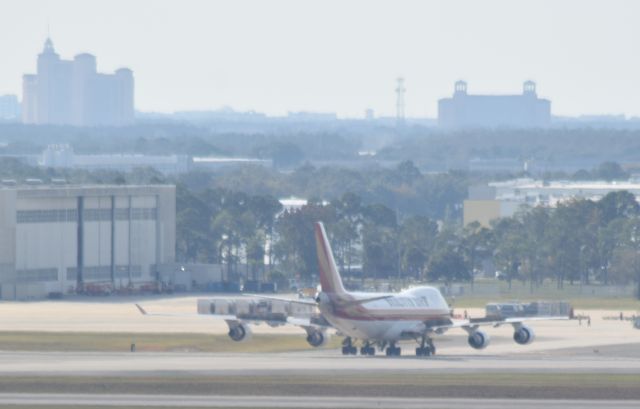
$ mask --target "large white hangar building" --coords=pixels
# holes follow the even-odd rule
[[[7,299],[41,298],[53,293],[66,294],[82,290],[93,283],[106,283],[118,288],[155,281],[158,271],[175,260],[175,186],[66,185],[8,186],[0,186],[0,298]]]

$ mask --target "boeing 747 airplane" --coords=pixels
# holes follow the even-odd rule
[[[229,337],[235,341],[246,341],[252,336],[249,324],[264,322],[274,326],[288,324],[301,327],[307,332],[307,342],[315,348],[324,345],[328,339],[327,330],[332,327],[340,334],[345,336],[342,349],[342,355],[355,355],[359,352],[354,342],[361,340],[360,355],[375,355],[376,346],[388,356],[399,356],[402,352],[397,342],[405,340],[414,340],[419,344],[414,353],[418,356],[429,356],[437,353],[433,340],[434,336],[443,334],[450,329],[461,329],[467,332],[469,345],[475,349],[485,349],[489,344],[491,337],[479,327],[488,326],[512,325],[514,329],[513,338],[516,343],[523,345],[530,344],[535,338],[534,332],[524,321],[555,320],[565,320],[570,317],[548,316],[453,320],[450,308],[438,289],[430,286],[416,287],[394,294],[349,292],[345,290],[323,224],[318,221],[315,225],[315,233],[321,290],[314,300],[288,299],[259,295],[251,297],[288,303],[296,303],[317,307],[321,313],[319,317],[284,317],[276,322],[230,314],[210,314],[208,306],[209,300],[201,300],[203,308],[198,308],[201,317],[224,319],[229,327]],[[168,315],[164,314],[148,314],[141,306],[136,305],[142,314],[149,315]]]
[[[354,345],[353,340],[362,340],[361,355],[374,355],[376,345],[389,356],[399,356],[401,351],[397,344],[400,340],[417,340],[418,346],[415,350],[416,356],[427,356],[435,354],[436,350],[433,341],[434,335],[443,333],[451,329],[460,328],[468,333],[468,344],[474,349],[483,349],[489,345],[490,339],[488,334],[480,330],[480,326],[495,326],[510,324],[514,329],[513,339],[516,343],[524,345],[531,343],[535,336],[533,330],[524,324],[524,321],[566,319],[569,317],[518,317],[495,320],[452,320],[450,308],[438,289],[427,286],[412,288],[395,294],[365,293],[347,292],[342,283],[323,224],[318,222],[315,226],[317,252],[321,290],[316,299],[316,303],[324,318],[338,331],[346,336],[342,351],[344,355],[357,354],[358,350]]]

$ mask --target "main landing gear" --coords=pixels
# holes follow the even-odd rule
[[[357,355],[358,351],[357,347],[353,345],[353,341],[350,337],[346,337],[343,342],[342,351],[342,355]],[[360,349],[360,355],[371,356],[375,355],[375,348],[369,341],[365,341]]]
[[[364,344],[360,349],[360,354],[363,355],[367,355],[371,356],[375,355],[375,347],[371,346],[370,342],[366,341]]]
[[[342,350],[342,354],[345,355],[357,355],[358,349],[354,346],[350,337],[346,337],[343,342]]]
[[[400,356],[401,354],[401,348],[396,346],[395,343],[396,342],[391,342],[387,348],[386,349],[386,355],[389,356]]]
[[[428,356],[435,355],[436,353],[436,349],[431,339],[426,337],[422,337],[420,344],[420,347],[416,348],[415,350],[416,356]]]

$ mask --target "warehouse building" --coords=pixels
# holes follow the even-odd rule
[[[0,190],[0,298],[5,299],[19,299],[40,298],[48,295],[81,292],[94,283],[104,283],[114,288],[130,288],[155,281],[159,270],[166,265],[173,264],[175,256],[175,186],[126,186],[94,185],[72,186],[68,185],[50,186],[31,181],[31,185],[17,186],[5,180]]]

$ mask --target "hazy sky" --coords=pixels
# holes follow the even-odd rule
[[[437,99],[451,95],[455,79],[467,79],[470,93],[519,93],[524,79],[536,80],[539,95],[550,98],[554,115],[605,114],[640,115],[640,0],[449,0],[441,1],[271,0],[178,1],[144,0],[0,0],[0,93],[21,93],[21,74],[35,71],[36,54],[41,51],[48,25],[57,51],[64,59],[85,51],[97,55],[99,70],[109,72],[124,65],[133,68],[136,82],[136,105],[139,110],[171,111],[193,109],[215,109],[227,105],[239,110],[255,110],[275,115],[302,110],[336,112],[342,116],[361,117],[368,106],[382,116],[395,113],[395,80],[400,74],[406,78],[408,116],[437,116]]]

